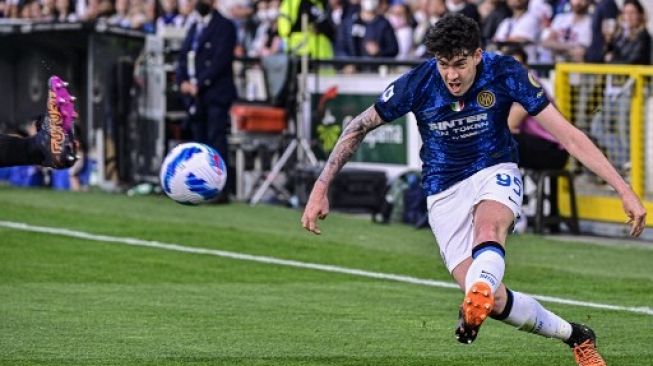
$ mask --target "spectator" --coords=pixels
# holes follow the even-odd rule
[[[268,4],[268,0],[259,0],[254,3],[255,12],[249,15],[242,25],[242,38],[239,43],[242,47],[243,52],[245,52],[246,56],[255,57],[260,53],[266,32],[267,28],[269,28],[269,23],[267,15]]]
[[[152,34],[156,34],[157,10],[157,4],[156,0],[145,0],[144,9],[144,22],[141,27],[141,30],[146,33]]]
[[[314,58],[325,59],[329,59],[333,57],[333,40],[335,37],[336,28],[335,30],[322,0],[282,0],[279,9],[279,14],[277,28],[280,36],[290,53],[301,55],[307,54]],[[302,29],[302,16],[305,14],[308,18],[308,29]]]
[[[75,9],[73,11],[76,17],[75,16],[75,21],[80,21],[78,20],[84,19],[84,17],[88,11],[88,9],[90,5],[90,1],[86,0],[71,0],[71,9]]]
[[[130,20],[128,15],[129,9],[129,0],[115,0],[115,13],[108,18],[108,24],[117,26],[125,28],[130,28],[131,26]]]
[[[329,15],[330,22],[331,22],[334,29],[336,29],[342,24],[342,20],[348,17],[359,10],[359,7],[351,5],[349,1],[345,0],[329,0],[328,2],[327,11]]]
[[[126,28],[141,30],[147,21],[146,9],[146,5],[145,1],[150,1],[148,0],[129,0],[128,20],[128,24]]]
[[[448,12],[453,13],[460,13],[474,20],[480,26],[480,15],[476,5],[465,0],[447,0],[445,2]]]
[[[571,9],[570,0],[550,0],[549,3],[550,3],[552,8],[553,16],[554,17],[559,14],[564,13],[571,11]]]
[[[179,53],[176,77],[181,92],[185,97],[188,114],[188,120],[194,141],[206,144],[215,148],[223,158],[229,167],[229,155],[227,137],[229,130],[230,119],[229,112],[231,105],[237,96],[234,80],[233,63],[237,37],[235,24],[214,8],[213,0],[198,0],[196,7],[199,18],[197,22],[190,27]],[[228,200],[228,191],[226,188],[220,199],[223,203]]]
[[[624,3],[622,16],[623,22],[614,36],[610,37],[605,58],[606,62],[621,64],[630,64],[651,65],[651,37],[646,28],[646,16],[645,11],[641,3],[637,0],[626,0]]]
[[[499,25],[503,20],[512,16],[512,12],[507,5],[505,0],[486,0],[482,3],[490,7],[489,12],[486,17],[482,20],[481,33],[483,44],[484,45],[490,44],[497,30]]]
[[[268,5],[267,14],[267,20],[269,23],[265,33],[264,40],[259,56],[267,56],[280,53],[284,50],[284,44],[278,32],[279,0],[270,0]]]
[[[179,17],[179,13],[177,4],[177,0],[160,0],[161,12],[156,21],[156,26],[157,32],[161,32],[164,27],[178,27],[180,22]]]
[[[338,55],[353,57],[395,57],[399,51],[396,37],[392,26],[386,18],[377,12],[378,0],[362,0],[360,13],[353,15],[344,21],[340,29],[341,34],[337,39],[341,42],[336,47]],[[355,70],[352,66],[347,66],[345,72],[352,72]]]
[[[91,8],[95,10],[86,14],[89,16],[86,21],[93,21],[96,19],[105,19],[111,16],[114,12],[114,6],[112,0],[90,0],[89,4],[97,3]]]
[[[18,18],[20,17],[20,13],[19,8],[20,0],[6,0],[5,11],[5,17],[10,18]]]
[[[528,6],[528,12],[534,15],[540,23],[541,30],[550,26],[553,15],[553,9],[551,5],[548,0],[530,0]]]
[[[427,56],[426,48],[423,41],[427,31],[432,26],[443,16],[448,12],[445,4],[445,0],[424,0],[422,3],[422,8],[415,13],[416,25],[414,32],[414,44],[416,48],[415,52],[415,56],[419,57],[423,57]]]
[[[528,11],[529,0],[507,0],[507,4],[512,12],[512,16],[503,20],[498,27],[493,40],[498,43],[503,43],[507,42],[521,44],[527,53],[530,60],[536,60],[537,56],[535,44],[538,40],[541,29],[541,25],[539,19],[533,14]]]
[[[590,0],[571,0],[571,12],[559,14],[554,18],[550,28],[544,32],[542,44],[544,48],[553,52],[557,62],[563,61],[582,62],[587,48],[590,46],[592,37],[591,32],[591,18],[588,12],[590,4]],[[541,56],[539,61],[550,62],[554,60],[544,60]]]
[[[55,21],[60,22],[75,22],[79,20],[74,10],[71,10],[71,0],[55,0],[55,11],[54,13]]]
[[[21,4],[19,9],[20,13],[20,18],[24,19],[28,19],[36,21],[41,20],[41,6],[39,0],[26,0]]]
[[[593,63],[603,63],[604,59],[607,37],[613,34],[616,29],[616,19],[619,13],[619,10],[614,0],[598,0],[598,4],[595,4],[591,23],[592,41],[585,55],[585,61]]]
[[[519,166],[526,169],[536,170],[556,170],[564,168],[570,155],[555,138],[547,131],[518,103],[513,103],[508,116],[508,124],[514,139],[518,143]],[[509,46],[502,49],[502,53],[512,56],[526,67],[528,67],[528,58],[526,52],[519,46]],[[558,214],[557,197],[557,180],[553,179],[550,182],[550,215],[554,216]],[[559,227],[555,225],[548,228],[553,232],[559,232]]]
[[[195,5],[197,0],[179,0],[178,6],[179,12],[179,16],[176,22],[177,26],[187,29],[197,20],[197,14],[194,10],[196,5]]]
[[[414,20],[411,13],[410,8],[406,3],[401,4],[399,3],[392,6],[389,10],[387,17],[394,30],[398,45],[398,53],[396,57],[398,59],[407,59],[411,57],[413,53],[413,34]]]
[[[99,0],[88,0],[85,5],[84,10],[82,11],[76,8],[76,12],[79,16],[79,20],[83,22],[90,22],[94,21],[98,18],[99,4]],[[111,5],[111,9],[113,10],[113,5],[110,1]],[[46,0],[51,1],[53,0]]]
[[[277,23],[279,8],[279,4],[278,0],[260,0],[255,4],[257,11],[244,23],[244,30],[243,49],[247,51],[247,55],[251,57],[266,56],[278,53],[282,51],[283,47],[281,39],[278,34]]]

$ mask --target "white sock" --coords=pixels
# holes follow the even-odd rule
[[[543,307],[540,303],[530,296],[514,291],[512,291],[512,306],[508,315],[502,322],[512,325],[521,330],[541,335],[546,337],[555,338],[565,341],[571,336],[572,328],[569,323],[555,314]]]
[[[475,248],[472,252],[473,261],[468,270],[465,281],[465,293],[469,290],[472,284],[480,281],[488,284],[492,290],[492,294],[496,292],[502,281],[504,275],[505,267],[504,252],[500,244],[491,242],[481,244]]]

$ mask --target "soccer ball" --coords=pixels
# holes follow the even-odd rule
[[[217,151],[206,145],[198,143],[185,143],[177,146],[168,153],[160,169],[160,180],[163,191],[176,202],[184,204],[197,204],[209,202],[215,200],[226,184],[227,176],[227,170],[225,162]]]

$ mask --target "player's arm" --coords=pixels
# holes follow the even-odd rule
[[[608,160],[596,146],[584,133],[567,121],[553,105],[551,103],[535,116],[536,120],[558,140],[570,154],[613,187],[621,198],[624,210],[628,217],[631,225],[630,235],[637,237],[642,233],[645,225],[646,211],[640,200],[628,184],[618,173]]]
[[[368,133],[386,122],[376,112],[375,106],[371,106],[366,110],[348,123],[338,140],[326,163],[324,168],[313,187],[307,203],[301,220],[304,228],[316,234],[322,233],[316,223],[318,218],[323,219],[329,214],[329,204],[327,195],[329,187],[339,171],[352,156]]]
[[[520,132],[520,128],[521,124],[528,115],[528,112],[518,103],[513,103],[510,109],[508,117],[508,126],[512,134],[517,134]]]

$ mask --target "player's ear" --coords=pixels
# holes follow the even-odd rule
[[[476,66],[481,62],[482,58],[482,50],[481,48],[477,48],[474,53],[473,56],[475,66]]]

